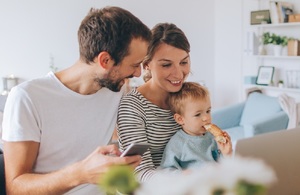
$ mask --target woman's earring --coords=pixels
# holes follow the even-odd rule
[[[143,71],[145,71],[143,76],[143,80],[146,82],[152,78],[151,72],[147,67],[146,70]]]

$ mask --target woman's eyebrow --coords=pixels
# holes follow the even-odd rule
[[[171,61],[173,60],[165,59],[161,59],[159,60],[157,61]],[[189,58],[189,55],[188,55],[181,60],[181,61],[186,59]]]

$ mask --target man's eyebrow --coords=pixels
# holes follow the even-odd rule
[[[141,65],[143,61],[142,59],[142,61],[132,64],[132,66],[139,65]]]

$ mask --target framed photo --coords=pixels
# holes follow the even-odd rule
[[[271,23],[270,15],[270,11],[268,10],[261,10],[257,11],[251,11],[251,17],[250,21],[251,25],[264,24]]]
[[[272,66],[260,66],[258,72],[256,83],[258,85],[268,85],[272,82],[274,71],[274,67]]]

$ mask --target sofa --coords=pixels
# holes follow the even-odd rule
[[[212,110],[212,122],[218,126],[222,129],[229,133],[230,136],[233,143],[236,143],[237,140],[254,136],[260,134],[286,129],[288,125],[289,119],[288,115],[281,107],[277,97],[272,97],[261,93],[255,92],[251,92],[247,98],[246,101],[214,110]]]

